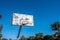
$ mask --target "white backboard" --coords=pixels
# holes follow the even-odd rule
[[[28,15],[24,14],[13,13],[12,25],[17,25],[28,26],[34,26],[33,17],[32,15]]]

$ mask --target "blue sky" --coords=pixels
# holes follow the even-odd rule
[[[33,37],[36,33],[40,33],[40,32],[44,34],[44,35],[53,34],[57,31],[52,31],[51,28],[51,24],[52,24],[57,21],[60,22],[60,0],[0,0],[0,15],[1,13],[3,17],[2,18],[0,21],[0,24],[4,25],[3,26],[3,28],[2,33],[4,38],[13,38],[13,39],[17,37],[19,26],[14,26],[10,23],[12,23],[12,15],[14,12],[19,13],[25,14],[29,14],[34,16],[34,26],[33,27],[29,26],[24,26],[22,27],[21,36],[24,35],[26,37],[32,36],[33,34]]]

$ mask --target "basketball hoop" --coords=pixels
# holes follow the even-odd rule
[[[26,21],[22,21],[22,25],[25,25],[29,22]]]

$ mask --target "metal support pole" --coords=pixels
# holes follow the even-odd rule
[[[18,39],[20,35],[22,27],[22,24],[19,28],[17,38]]]

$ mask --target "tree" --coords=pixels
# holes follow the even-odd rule
[[[23,36],[22,35],[21,40],[25,40],[27,39]]]
[[[53,30],[60,30],[59,27],[60,29],[60,25],[59,22],[55,22],[55,23],[51,25],[52,29]]]
[[[35,40],[35,37],[34,36],[30,36],[29,39],[30,40]]]
[[[0,26],[0,32],[1,34],[2,27],[1,23]],[[0,18],[1,20],[2,16],[0,13]]]
[[[3,40],[7,40],[9,39],[3,38],[1,39]]]
[[[2,36],[1,32],[2,30],[2,25],[0,23],[0,39]],[[0,18],[1,20],[2,16],[0,13]]]
[[[2,28],[3,26],[0,24],[0,32],[1,34]]]
[[[0,40],[8,40],[6,38],[2,38],[2,34],[1,33],[3,27],[0,23]],[[0,13],[0,18],[1,20],[2,16]]]
[[[2,16],[0,13],[0,18],[1,20]]]
[[[55,33],[56,37],[60,37],[60,31]]]
[[[60,23],[59,22],[55,22],[55,23],[51,25],[52,29],[53,30],[57,30],[59,31],[54,34],[55,36],[54,35],[54,40],[56,39],[57,40],[59,39],[60,40]]]
[[[11,38],[8,40],[13,40]]]
[[[38,33],[37,35],[36,33],[36,38],[34,39],[38,40],[42,40],[43,38],[43,33]]]

